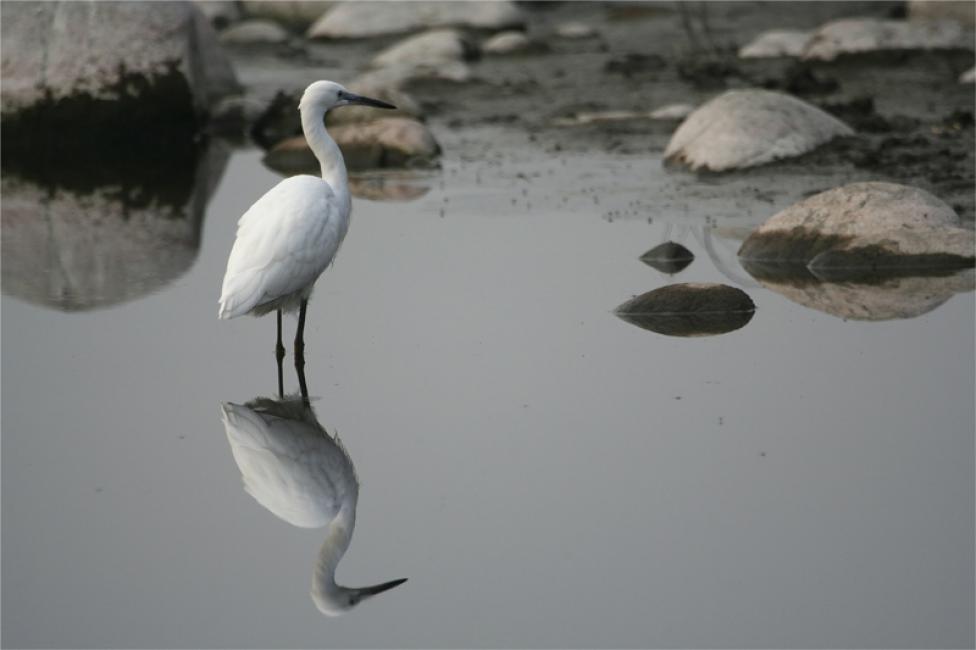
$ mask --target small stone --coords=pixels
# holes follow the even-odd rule
[[[954,49],[961,48],[972,50],[972,34],[967,32],[957,21],[914,22],[865,18],[850,18],[829,22],[815,31],[806,45],[802,56],[806,59],[830,61],[842,55],[879,51]]]
[[[976,83],[976,67],[973,67],[961,74],[959,78],[959,83],[969,84]]]
[[[459,62],[472,57],[473,51],[471,44],[465,41],[460,32],[453,29],[436,29],[406,38],[379,53],[371,62],[372,67],[381,67],[397,65],[409,66],[436,65],[443,63]]]
[[[688,266],[694,259],[694,254],[682,245],[668,241],[657,246],[643,254],[640,258],[643,262],[663,273],[673,274],[679,272]]]
[[[219,34],[219,39],[223,44],[236,45],[267,44],[279,44],[287,41],[290,37],[288,32],[283,27],[272,21],[264,19],[249,19],[229,27]]]
[[[430,131],[423,123],[407,118],[386,118],[369,122],[345,124],[328,129],[329,133],[341,149],[347,168],[351,170],[359,170],[386,167],[422,166],[431,164],[440,152],[440,148]],[[287,174],[311,172],[318,170],[319,165],[303,136],[294,136],[277,144],[265,155],[264,162],[268,167]]]
[[[737,288],[719,284],[689,284],[669,285],[638,296],[619,306],[615,312],[618,317],[641,328],[672,336],[690,337],[723,334],[741,328],[750,321],[755,311],[755,304],[745,292]]]
[[[791,30],[770,30],[759,35],[748,44],[739,49],[738,56],[742,58],[761,58],[798,57],[802,54],[805,46],[811,35],[811,31]]]
[[[333,1],[321,0],[243,0],[242,4],[245,15],[252,18],[258,18],[271,20],[288,28],[298,33],[303,32],[337,3]]]
[[[568,39],[582,39],[594,37],[597,33],[593,27],[587,24],[579,22],[568,22],[558,25],[555,29],[555,33],[558,37]]]
[[[829,114],[795,97],[771,91],[750,89],[729,91],[711,100],[688,116],[673,134],[664,154],[666,162],[684,164],[693,170],[704,169],[715,171],[746,168],[806,153],[839,136],[853,134],[852,129]]]
[[[918,188],[890,183],[868,182],[850,184],[814,195],[789,207],[770,218],[744,241],[738,253],[739,257],[756,265],[805,267],[819,276],[840,271],[848,276],[868,270],[872,272],[960,268],[973,267],[976,245],[973,231],[962,227],[958,216],[950,206],[931,194]]]
[[[523,27],[526,21],[524,13],[516,4],[507,0],[458,2],[417,1],[411,2],[378,2],[370,0],[358,0],[354,2],[341,2],[330,10],[308,29],[307,36],[314,39],[365,38],[418,31],[426,28],[449,27],[464,27],[492,31]]]
[[[650,118],[656,120],[680,120],[685,118],[695,110],[696,106],[689,104],[679,103],[664,106],[654,110],[649,115]]]
[[[482,45],[482,52],[486,54],[499,55],[518,53],[531,49],[532,43],[525,33],[520,31],[506,31],[495,35],[487,40]]]

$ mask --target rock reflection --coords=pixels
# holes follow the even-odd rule
[[[834,274],[828,277],[818,277],[805,268],[766,266],[754,263],[743,263],[744,268],[764,286],[798,304],[845,319],[868,321],[878,321],[913,318],[934,310],[957,293],[973,291],[976,284],[973,268],[924,276],[916,275],[874,274],[863,272],[848,276]]]
[[[233,455],[243,479],[245,491],[270,512],[292,525],[303,528],[324,528],[326,533],[313,574],[311,597],[317,608],[326,616],[342,615],[367,598],[402,584],[405,578],[368,587],[352,588],[338,585],[335,580],[336,567],[348,548],[354,530],[359,490],[357,475],[350,456],[338,437],[330,435],[318,421],[304,391],[301,398],[256,398],[243,405],[228,403],[222,404],[223,422]],[[305,385],[303,373],[299,367],[301,386]]]
[[[72,169],[72,181],[65,186],[48,179],[5,169],[2,181],[2,292],[36,304],[65,311],[97,309],[136,299],[169,284],[191,267],[197,255],[206,205],[223,172],[228,155],[227,148],[215,144],[203,151],[198,159],[190,161],[191,173],[178,173],[179,187],[174,186],[173,177],[160,181],[159,188],[144,178],[146,185],[112,184],[102,177],[96,185],[79,185],[80,170]]]
[[[737,288],[719,284],[697,284],[687,283],[665,286],[635,297],[619,306],[615,312],[619,318],[643,329],[670,336],[689,337],[707,336],[723,334],[742,328],[753,318],[755,305],[746,293]]]

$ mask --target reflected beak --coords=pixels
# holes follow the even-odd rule
[[[402,579],[399,579],[373,586],[361,588],[358,590],[362,598],[364,598],[385,592],[406,582],[406,578]]]
[[[396,109],[397,107],[389,103],[379,100],[347,92],[342,94],[342,98],[346,100],[347,104],[355,104],[384,109]]]

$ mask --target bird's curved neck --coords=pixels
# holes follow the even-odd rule
[[[342,154],[338,146],[329,135],[324,124],[325,111],[314,107],[308,108],[304,106],[301,110],[301,117],[303,129],[306,140],[320,165],[322,178],[330,185],[334,193],[344,202],[348,202],[347,173]]]
[[[320,549],[314,577],[314,591],[323,594],[333,594],[344,589],[335,583],[335,573],[338,564],[348,548],[355,525],[355,504],[350,507],[348,503],[342,508],[337,516],[328,524],[326,537]]]

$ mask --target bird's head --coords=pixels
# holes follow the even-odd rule
[[[403,584],[408,580],[404,578],[368,587],[352,588],[332,584],[325,588],[317,586],[312,591],[312,598],[317,608],[324,614],[328,616],[339,616],[346,613],[364,600]]]
[[[396,106],[383,101],[362,96],[349,91],[341,85],[335,82],[322,80],[312,83],[306,89],[299,104],[300,111],[316,109],[324,112],[337,107],[349,105],[362,105],[385,109],[396,109]]]

